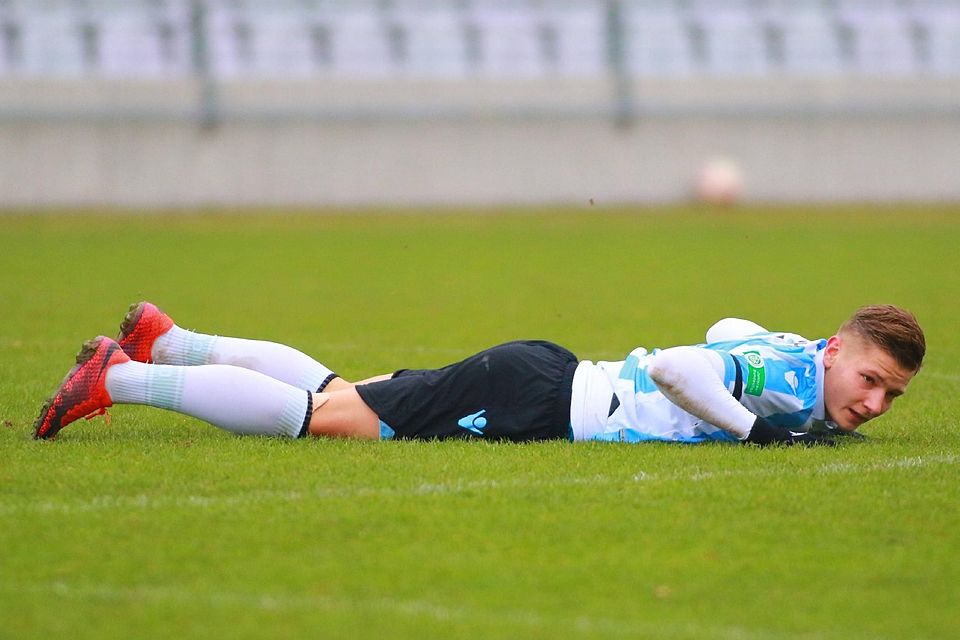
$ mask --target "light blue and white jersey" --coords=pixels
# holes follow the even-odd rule
[[[652,441],[696,442],[717,441],[739,441],[736,436],[696,417],[672,403],[658,388],[646,371],[658,350],[648,353],[646,349],[637,348],[620,362],[580,362],[574,377],[571,404],[571,427],[573,439],[633,442]],[[757,325],[737,320],[741,327],[746,324],[762,332],[735,338],[714,330],[725,320],[715,325],[707,335],[709,342],[694,346],[718,353],[724,364],[723,382],[728,390],[749,411],[768,420],[775,425],[795,431],[831,428],[824,420],[823,387],[823,351],[827,340],[810,341],[796,334],[767,332]]]

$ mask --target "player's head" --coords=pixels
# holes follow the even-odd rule
[[[910,312],[892,305],[876,305],[859,308],[828,341],[824,354],[824,399],[827,416],[843,430],[852,431],[868,420],[885,413],[896,398],[903,394],[910,381],[920,369],[925,352],[925,340],[923,332],[916,319]]]

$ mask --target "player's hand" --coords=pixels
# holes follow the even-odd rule
[[[836,442],[828,434],[816,433],[793,432],[773,425],[762,417],[757,417],[750,432],[744,440],[744,442],[765,446],[776,444],[787,445],[820,446],[836,446]]]

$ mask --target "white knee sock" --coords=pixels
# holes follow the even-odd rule
[[[107,371],[105,386],[114,403],[140,404],[171,410],[195,417],[236,434],[298,437],[305,422],[310,403],[309,392],[295,387],[258,372],[238,367],[221,365],[183,366],[147,364],[132,361],[111,366]]]
[[[183,329],[175,325],[167,332],[157,338],[152,349],[153,360],[159,364],[182,365],[190,366],[214,364],[224,364],[254,370],[301,389],[316,392],[335,375],[332,370],[303,353],[291,347],[273,342],[207,335]]]

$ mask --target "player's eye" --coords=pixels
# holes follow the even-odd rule
[[[862,374],[862,377],[865,383],[869,385],[873,385],[875,383],[875,379],[871,376],[866,374]]]

